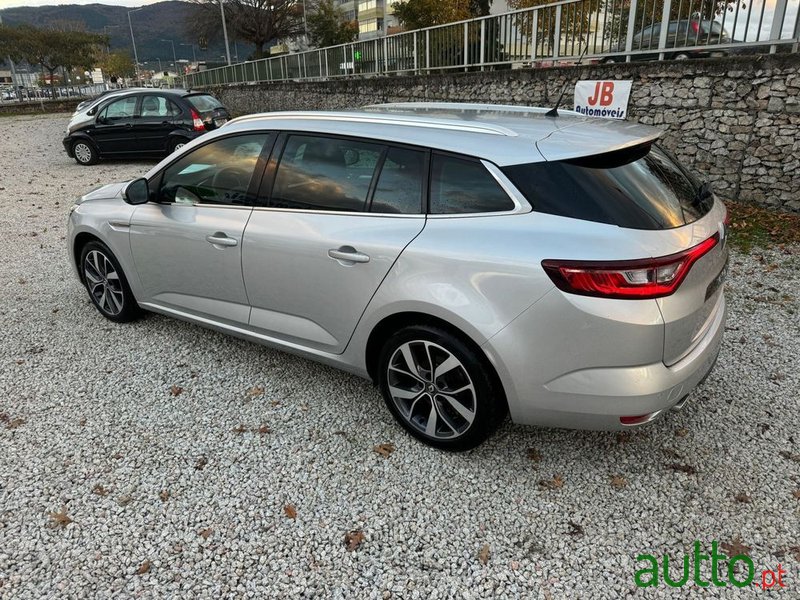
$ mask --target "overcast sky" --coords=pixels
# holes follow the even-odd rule
[[[157,2],[163,0],[0,0],[0,9],[21,6],[37,6],[67,4],[105,4],[123,6],[136,7]]]

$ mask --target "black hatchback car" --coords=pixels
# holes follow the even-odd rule
[[[229,118],[228,112],[216,98],[204,92],[192,92],[184,90],[137,89],[127,92],[123,91],[112,93],[73,115],[63,142],[67,154],[83,165],[91,165],[105,158],[131,158],[161,156],[171,153],[193,139],[224,124]]]

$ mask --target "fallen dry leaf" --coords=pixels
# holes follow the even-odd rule
[[[396,449],[395,445],[390,442],[385,443],[374,446],[373,450],[384,458],[388,458]]]
[[[87,419],[85,418],[81,418],[79,422],[79,425],[82,427],[86,425],[87,421]]]
[[[63,507],[60,512],[54,512],[48,513],[52,521],[52,525],[55,527],[65,527],[74,521],[67,515],[67,511],[66,507]]]
[[[800,463],[800,454],[796,454],[788,451],[779,451],[779,455],[787,460],[794,462]]]
[[[533,462],[538,464],[542,460],[542,456],[538,449],[532,447],[527,450],[527,458]]]
[[[789,552],[791,552],[796,561],[800,562],[800,546],[794,546],[788,548]]]
[[[611,485],[616,489],[621,489],[627,486],[628,482],[622,475],[616,474],[611,476]]]
[[[752,548],[743,544],[742,540],[741,540],[739,536],[733,539],[731,543],[721,542],[720,547],[726,554],[730,558],[741,554],[748,555]]]
[[[490,547],[488,544],[484,544],[480,550],[478,554],[478,558],[483,565],[485,565],[488,563],[490,556]]]
[[[750,503],[752,502],[752,498],[751,496],[744,493],[738,493],[734,495],[734,499],[738,502],[743,503]]]
[[[140,575],[146,574],[150,570],[151,564],[149,560],[145,560],[140,566],[137,570],[135,574]]]
[[[265,424],[262,424],[257,430],[260,435],[263,435],[271,433],[271,430],[269,426]]]
[[[686,428],[680,428],[675,431],[675,435],[678,437],[686,437],[690,431]]]
[[[663,453],[667,456],[671,458],[676,460],[680,460],[683,458],[681,454],[671,448],[662,448]]]
[[[126,506],[131,503],[133,499],[131,495],[121,495],[117,500],[118,505],[123,507]]]
[[[206,540],[210,538],[214,531],[213,528],[209,527],[204,529],[199,532],[199,536]]]
[[[569,520],[568,524],[570,528],[569,535],[574,536],[580,536],[584,535],[584,531],[583,527],[579,524]]]
[[[244,424],[240,424],[231,431],[238,434],[242,434],[247,431],[247,429]]]
[[[203,470],[203,468],[207,465],[208,461],[204,454],[197,459],[197,460],[194,467],[196,470]]]
[[[159,493],[159,497],[162,502],[166,502],[170,497],[170,492],[167,490],[163,490]]]
[[[6,425],[6,428],[10,430],[16,429],[26,423],[25,419],[19,418],[16,418],[9,420]]]
[[[297,511],[295,506],[291,504],[286,504],[283,509],[286,516],[287,517],[294,520],[297,516]]]
[[[100,484],[98,484],[93,487],[92,492],[94,494],[100,496],[104,496],[108,495],[109,492]]]
[[[799,489],[792,491],[792,495],[797,499],[800,499],[800,489]]]
[[[348,552],[349,551],[355,551],[364,540],[365,538],[364,533],[360,530],[352,530],[345,534],[344,540],[344,544]]]
[[[265,388],[260,386],[255,386],[250,388],[246,391],[246,395],[251,398],[263,395],[265,392]]]
[[[631,441],[632,437],[631,433],[627,431],[623,431],[616,434],[616,442],[619,444],[623,444]]]
[[[184,391],[182,387],[177,385],[172,385],[170,388],[170,393],[173,397],[177,397],[178,396]]]
[[[7,413],[3,412],[5,413],[0,413],[0,422],[5,423],[7,423],[9,420],[10,422],[10,417]]]
[[[564,484],[564,480],[560,475],[556,474],[551,480],[539,480],[538,484],[540,488],[552,490],[561,488]]]
[[[666,465],[667,468],[677,472],[682,472],[688,475],[696,474],[697,470],[693,466],[685,464],[671,463]]]

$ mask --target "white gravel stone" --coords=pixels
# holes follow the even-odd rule
[[[75,198],[98,184],[137,177],[149,168],[149,162],[109,162],[85,169],[67,157],[60,146],[67,115],[4,118],[0,157],[0,322],[0,413],[23,424],[0,423],[0,598],[88,597],[283,598],[617,598],[637,592],[633,578],[639,553],[681,557],[696,539],[708,550],[713,539],[728,543],[738,537],[749,547],[757,569],[785,566],[789,594],[797,594],[800,533],[800,465],[790,457],[800,453],[800,302],[800,247],[732,255],[728,293],[730,317],[718,366],[684,409],[630,434],[554,430],[506,425],[480,449],[457,455],[435,451],[410,439],[393,421],[372,384],[324,366],[155,314],[127,326],[103,321],[71,272],[64,243],[67,209]],[[755,591],[712,587],[702,590],[704,597],[745,598]],[[362,529],[365,540],[351,553],[344,546],[345,533]],[[373,452],[373,445],[390,441],[398,448],[388,459]],[[72,522],[54,528],[51,514],[64,510]],[[563,477],[561,489],[542,489],[539,480]],[[673,471],[670,463],[691,465],[696,475]],[[609,483],[616,473],[628,482],[618,490]],[[673,592],[662,584],[651,597],[667,597]],[[296,520],[285,517],[284,504],[296,506]],[[491,549],[485,566],[478,557],[485,543]],[[266,389],[262,396],[246,395],[254,385]],[[531,447],[540,452],[540,463],[527,458]],[[179,396],[169,394],[172,385],[184,387]],[[740,492],[753,501],[737,502]],[[256,432],[265,423],[272,433]]]

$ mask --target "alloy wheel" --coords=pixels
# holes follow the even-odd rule
[[[414,428],[429,437],[443,440],[456,438],[464,434],[475,420],[477,403],[475,387],[464,365],[454,354],[442,346],[426,340],[414,340],[402,344],[392,353],[387,369],[388,391],[401,417]]]
[[[122,312],[124,304],[124,292],[120,278],[113,264],[107,256],[98,250],[90,250],[84,259],[83,270],[87,287],[94,302],[103,312],[111,316],[117,316]]]

